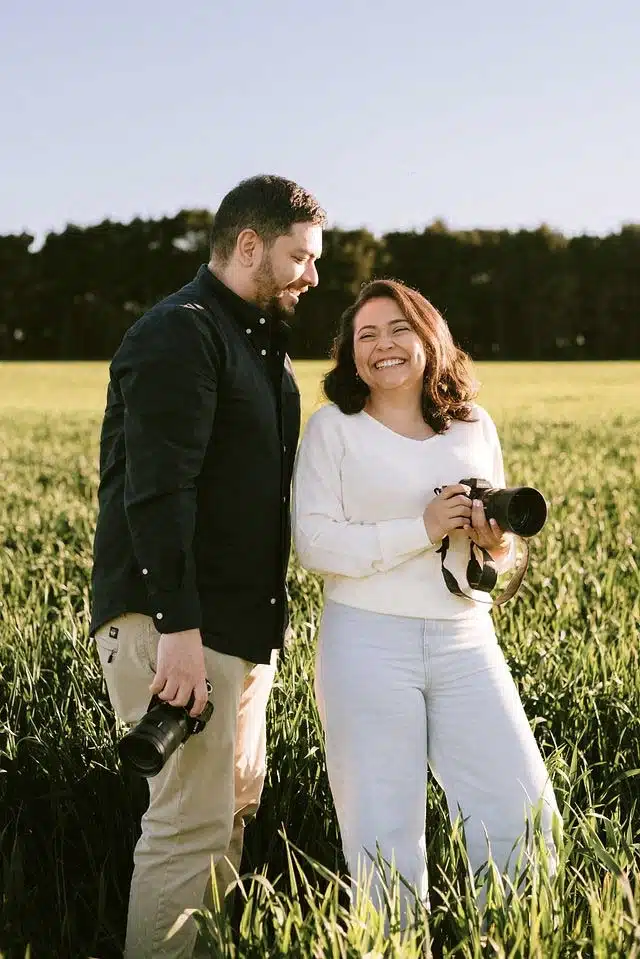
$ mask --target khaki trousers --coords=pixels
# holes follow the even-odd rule
[[[269,665],[256,665],[205,647],[203,652],[215,710],[205,729],[176,750],[159,774],[149,779],[150,804],[142,819],[142,832],[135,849],[124,957],[128,959],[176,959],[193,955],[197,929],[194,920],[189,920],[167,941],[166,935],[183,911],[211,903],[211,871],[213,863],[220,900],[240,866],[245,820],[254,815],[258,809],[266,772],[266,706],[275,673],[276,650]],[[117,716],[126,723],[138,722],[147,710],[150,698],[149,687],[155,672],[159,636],[151,618],[138,614],[127,614],[104,625],[96,633],[97,648],[111,703]]]

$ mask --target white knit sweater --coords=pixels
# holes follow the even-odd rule
[[[298,556],[304,567],[323,574],[325,597],[343,604],[385,614],[435,619],[465,618],[488,614],[488,593],[472,591],[478,602],[451,594],[443,581],[438,543],[432,545],[424,527],[423,513],[438,487],[458,483],[461,478],[477,477],[487,479],[496,487],[505,487],[502,455],[496,428],[487,411],[474,404],[471,422],[454,421],[446,432],[421,440],[407,438],[389,429],[365,412],[345,416],[333,403],[320,408],[309,420],[297,454],[293,495],[293,537]],[[470,541],[463,532],[452,532],[446,563],[463,590],[470,593],[466,575]],[[513,563],[514,551],[501,569]]]

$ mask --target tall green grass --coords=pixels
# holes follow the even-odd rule
[[[592,403],[593,375],[577,366],[572,388],[545,368],[545,395],[563,397],[583,379],[584,402],[559,400],[532,414],[526,385],[536,379],[532,368],[522,364],[519,377],[504,378],[504,368],[484,371],[486,404],[499,424],[510,482],[536,482],[551,502],[549,523],[532,545],[532,563],[522,595],[494,614],[498,633],[553,779],[565,823],[559,874],[553,886],[543,879],[517,896],[491,881],[488,929],[481,929],[466,874],[460,833],[448,825],[438,787],[430,785],[427,812],[431,909],[402,934],[397,923],[397,897],[391,883],[391,921],[388,930],[363,902],[349,906],[338,832],[327,783],[318,720],[312,693],[313,647],[320,606],[319,581],[292,563],[290,574],[295,640],[282,660],[269,709],[269,774],[258,819],[249,828],[233,922],[223,913],[197,916],[213,955],[232,957],[478,956],[525,957],[640,957],[640,672],[639,668],[640,576],[638,564],[640,452],[640,383],[627,385],[624,403],[599,409]],[[88,633],[91,550],[95,513],[97,438],[101,411],[78,401],[79,412],[49,413],[15,403],[0,418],[0,756],[0,954],[11,957],[108,957],[120,954],[137,820],[146,800],[144,784],[123,776],[113,750],[118,736]],[[316,405],[318,369],[307,365],[306,411]],[[613,364],[601,367],[601,378],[617,368]]]

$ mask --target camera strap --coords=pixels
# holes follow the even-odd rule
[[[463,591],[460,587],[454,575],[444,565],[450,542],[447,535],[442,540],[440,548],[436,552],[440,554],[442,575],[449,591],[455,595],[477,602],[495,606],[502,605],[515,596],[521,585],[528,566],[529,558],[529,549],[526,539],[518,537],[523,546],[523,559],[517,566],[509,582],[503,591],[494,599],[483,600]],[[498,574],[493,558],[487,550],[470,542],[470,555],[467,567],[467,581],[472,588],[486,592],[490,592],[496,585]],[[482,563],[478,559],[477,552],[481,555]]]

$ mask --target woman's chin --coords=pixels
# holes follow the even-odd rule
[[[386,372],[383,376],[378,375],[370,381],[369,387],[372,393],[388,394],[397,391],[410,393],[414,392],[417,397],[421,396],[423,383],[421,378],[410,377],[405,372],[401,375],[398,373],[392,374]]]

